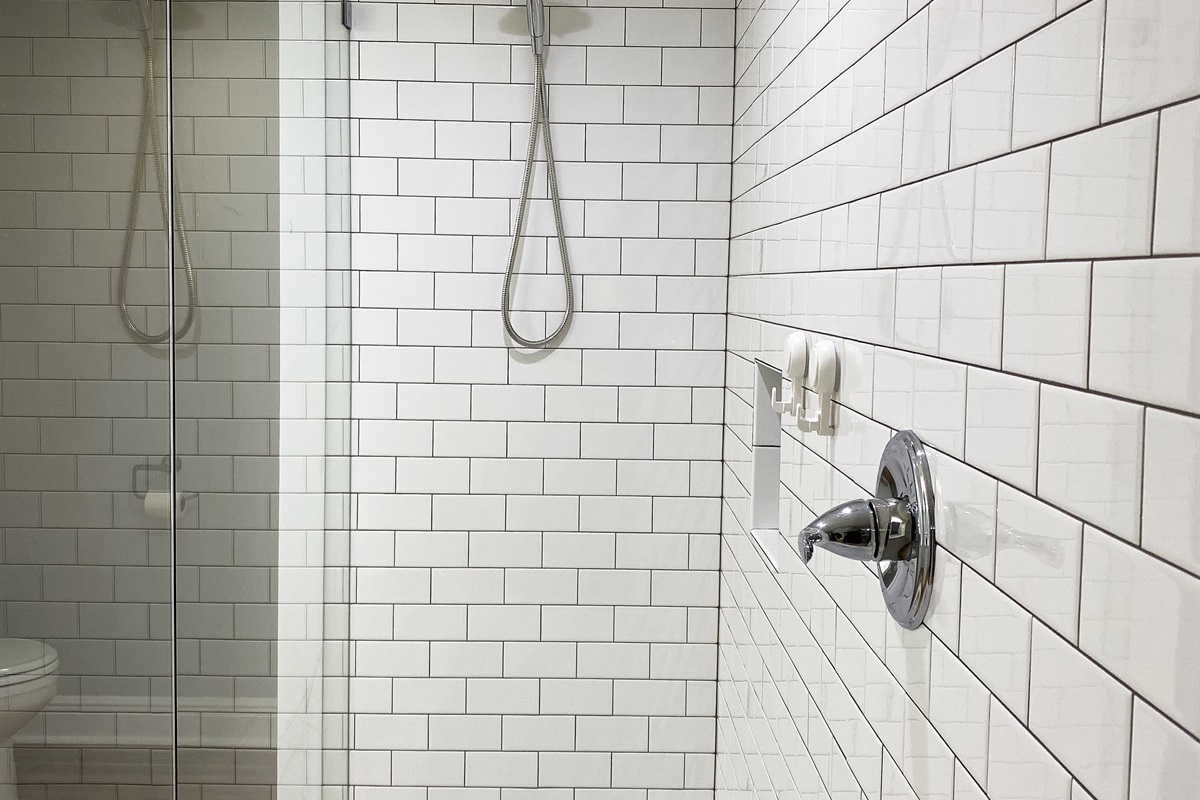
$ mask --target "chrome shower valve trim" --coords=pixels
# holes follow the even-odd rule
[[[875,564],[889,613],[906,629],[919,627],[928,609],[932,593],[935,548],[933,483],[923,445],[913,431],[902,431],[894,436],[884,448],[877,480],[876,497],[850,501],[828,511],[799,533],[798,542],[801,558],[808,564],[818,547],[844,557]]]

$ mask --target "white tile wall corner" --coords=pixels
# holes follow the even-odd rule
[[[1200,11],[1194,2],[937,0],[910,2],[801,0],[789,9],[751,2],[738,8],[721,593],[717,794],[799,797],[1148,800],[1191,791],[1200,752],[1200,578],[1197,521],[1200,352],[1198,120],[1200,69],[1195,50]],[[931,614],[915,638],[887,619],[870,572],[819,553],[808,568],[786,544],[776,572],[748,535],[749,432],[754,358],[779,365],[784,338],[794,328],[838,338],[847,361],[832,441],[789,430],[783,440],[781,528],[787,537],[832,504],[872,491],[879,449],[894,429],[913,427],[932,449],[939,517],[938,575]]]
[[[361,799],[423,796],[428,786],[484,798],[539,790],[548,796],[711,797],[713,778],[719,539],[734,13],[727,2],[681,2],[659,9],[619,4],[549,5],[548,92],[578,314],[558,349],[532,354],[507,349],[498,307],[527,134],[532,69],[522,6],[457,3],[356,3],[351,57],[354,346],[352,490],[354,494],[350,784]],[[532,336],[555,324],[563,297],[542,166],[537,167],[514,322]]]

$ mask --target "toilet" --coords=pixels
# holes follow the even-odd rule
[[[12,743],[13,737],[53,699],[57,691],[58,655],[53,648],[41,642],[26,639],[0,638],[0,800],[17,800]]]

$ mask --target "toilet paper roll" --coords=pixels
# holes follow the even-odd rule
[[[172,495],[167,492],[151,492],[146,495],[144,503],[144,509],[145,513],[149,518],[162,520],[170,519],[173,511],[172,504]]]

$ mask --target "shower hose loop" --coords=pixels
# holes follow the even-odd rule
[[[145,164],[147,139],[150,140],[164,233],[171,239],[169,214],[167,170],[157,122],[157,104],[155,92],[155,75],[153,34],[148,27],[142,27],[141,38],[145,59],[144,66],[141,116],[130,200],[121,255],[118,282],[118,307],[124,326],[134,338],[143,343],[159,345],[172,337],[170,325],[160,333],[150,333],[139,328],[130,316],[127,299],[130,265]],[[177,186],[172,186],[174,220],[186,278],[188,303],[186,316],[175,336],[180,339],[190,330],[195,318],[197,303],[197,285]]]
[[[544,55],[534,47],[535,74],[530,133],[521,191],[511,247],[503,284],[501,307],[504,328],[511,339],[523,347],[535,349],[548,347],[564,334],[574,315],[574,295],[556,175],[556,167],[547,108]],[[557,328],[543,339],[528,339],[515,330],[512,320],[512,292],[515,279],[520,244],[524,228],[537,147],[539,126],[542,130],[547,174],[547,183],[553,210],[565,291],[565,306],[562,319]]]

